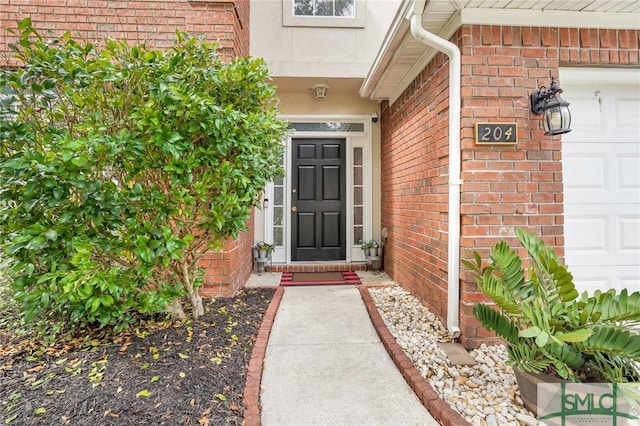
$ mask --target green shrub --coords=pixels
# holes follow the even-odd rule
[[[197,290],[202,281],[198,261],[209,250],[222,248],[222,242],[246,229],[246,222],[265,185],[283,172],[278,165],[287,124],[277,119],[277,104],[264,61],[242,57],[225,62],[218,57],[216,44],[207,43],[177,32],[174,47],[163,52],[106,39],[102,48],[72,38],[69,33],[46,41],[26,19],[19,23],[18,43],[11,45],[23,68],[1,70],[0,151],[0,240],[5,258],[10,259],[15,297],[22,303],[27,321],[45,313],[80,326],[92,325],[126,327],[138,313],[167,310],[184,317],[182,299],[188,300],[194,318],[204,312]]]

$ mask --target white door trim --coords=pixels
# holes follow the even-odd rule
[[[364,174],[363,201],[364,208],[363,215],[363,239],[372,239],[373,201],[373,189],[372,180],[373,176],[371,115],[283,115],[278,118],[294,123],[324,123],[331,122],[354,123],[363,123],[363,132],[317,131],[293,131],[287,136],[285,149],[284,208],[283,216],[284,230],[284,245],[277,248],[273,255],[273,262],[291,264],[291,236],[290,221],[291,201],[289,195],[291,193],[292,139],[311,138],[338,138],[346,140],[346,199],[347,204],[346,211],[346,263],[364,261],[364,256],[358,245],[354,243],[354,232],[353,219],[354,215],[353,198],[353,149],[358,147],[363,149]],[[263,235],[265,241],[273,241],[273,184],[269,184],[265,189],[265,197],[270,200],[269,207],[263,209]]]

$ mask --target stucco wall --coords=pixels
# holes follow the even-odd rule
[[[366,16],[363,28],[313,27],[283,26],[283,13],[291,13],[283,10],[284,4],[283,0],[251,0],[251,55],[266,58],[273,76],[364,77],[367,73],[400,2],[399,0],[386,0],[366,1]]]
[[[530,112],[529,95],[540,86],[549,86],[551,76],[558,77],[559,66],[639,66],[639,31],[468,25],[459,29],[451,40],[460,47],[462,55],[461,114],[462,178],[464,182],[461,189],[461,257],[470,258],[474,249],[480,251],[485,258],[491,245],[501,239],[506,239],[515,246],[514,229],[520,226],[537,234],[563,254],[564,232],[561,137],[544,136],[540,117]],[[396,281],[418,295],[442,318],[446,318],[447,283],[447,192],[448,178],[447,157],[448,59],[439,53],[393,105],[382,104],[382,226],[389,227],[390,235],[386,252],[386,269]],[[472,304],[485,298],[467,272],[461,270],[460,309],[461,342],[468,347],[474,347],[492,338],[471,315]],[[518,126],[518,146],[476,146],[474,140],[474,125],[478,122],[516,122]],[[562,95],[570,102],[570,92]]]

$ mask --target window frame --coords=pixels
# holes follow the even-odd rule
[[[320,16],[294,16],[294,0],[283,0],[283,27],[317,27],[340,28],[364,28],[366,19],[366,0],[354,0],[354,17]]]

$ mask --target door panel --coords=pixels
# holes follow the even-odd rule
[[[340,241],[339,238],[340,234],[339,230],[341,217],[339,213],[331,212],[323,212],[323,219],[322,229],[323,247],[336,247],[340,245]]]
[[[345,188],[346,184],[345,155],[346,140],[342,139],[293,139],[292,180],[292,261],[319,261],[344,260],[346,256],[346,209]]]
[[[315,248],[316,244],[315,237],[315,233],[311,232],[303,232],[307,229],[315,229],[316,225],[316,214],[312,212],[298,212],[298,230],[297,234],[298,236],[297,243],[298,247],[303,248]]]
[[[339,201],[341,196],[340,179],[341,168],[337,166],[324,166],[322,170],[323,172],[323,200]]]
[[[315,188],[316,190],[316,168],[313,166],[298,166],[297,192],[298,200],[313,201],[316,199]]]

